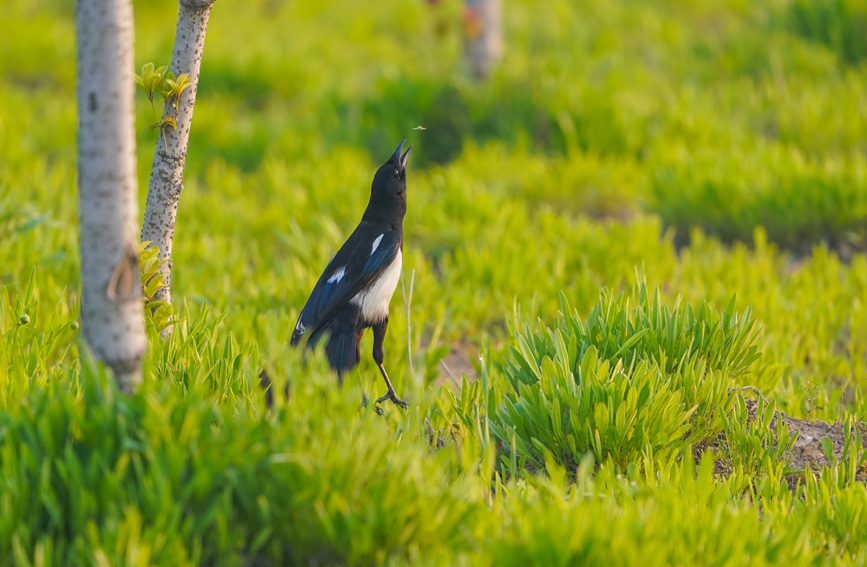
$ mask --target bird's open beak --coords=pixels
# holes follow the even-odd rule
[[[403,153],[401,153],[406,140],[405,138],[398,146],[393,154],[390,159],[398,162],[400,166],[401,170],[405,169],[408,160],[408,156],[413,146],[411,146]]]
[[[401,170],[405,170],[408,161],[408,157],[413,147],[412,144],[403,154],[400,160],[400,164]]]

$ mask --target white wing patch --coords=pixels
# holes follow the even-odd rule
[[[370,254],[371,256],[374,254],[382,240],[384,236],[384,234],[379,235],[374,241],[372,245],[372,249]]]
[[[345,267],[341,266],[327,279],[327,283],[336,283],[340,281],[344,277],[345,273]]]
[[[304,334],[306,332],[306,328],[303,323],[300,317],[294,330],[300,334]]]

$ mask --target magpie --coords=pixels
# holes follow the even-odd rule
[[[312,347],[324,334],[328,335],[325,351],[331,367],[337,371],[339,380],[360,362],[360,340],[365,329],[372,328],[374,338],[372,355],[386,383],[387,393],[376,400],[376,405],[388,400],[405,409],[408,403],[398,398],[383,365],[383,344],[388,323],[388,308],[402,269],[403,221],[406,210],[406,168],[411,146],[403,153],[404,139],[391,156],[376,172],[373,179],[369,201],[358,226],[330,261],[319,278],[300,314],[290,341],[295,346],[306,336],[308,345]]]

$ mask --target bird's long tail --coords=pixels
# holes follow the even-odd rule
[[[330,336],[326,345],[325,350],[327,357],[332,368],[336,370],[341,378],[343,374],[349,371],[357,365],[360,359],[359,344],[360,334],[353,330],[349,331],[333,332]]]
[[[327,357],[332,368],[336,370],[342,380],[342,375],[356,366],[360,360],[360,342],[362,331],[358,330],[360,326],[361,311],[359,307],[351,303],[348,303],[338,310],[328,327],[329,335],[325,350]]]

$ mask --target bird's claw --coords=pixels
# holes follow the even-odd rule
[[[408,403],[398,398],[394,390],[390,389],[385,395],[381,397],[376,400],[377,409],[379,409],[377,405],[387,400],[391,400],[394,404],[400,407],[405,410],[408,408]]]
[[[387,399],[398,400],[394,402],[405,409],[407,404],[396,398],[396,396],[392,393],[393,398],[388,395],[388,394],[376,400],[376,402],[373,408],[376,414],[383,417],[386,415],[384,411],[378,404]],[[362,402],[359,406],[359,410],[366,408],[368,406],[369,400],[366,394],[364,394]]]

